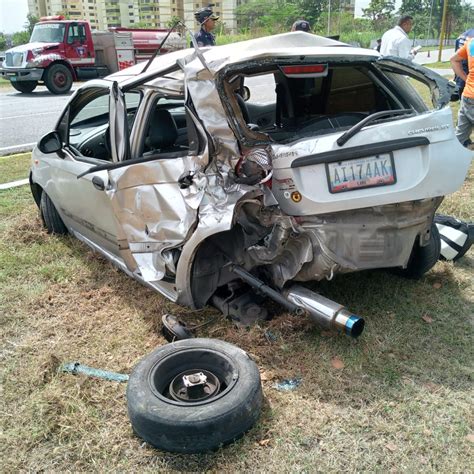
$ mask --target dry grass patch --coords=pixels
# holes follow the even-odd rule
[[[317,290],[366,317],[367,332],[357,341],[317,329],[306,320],[276,311],[275,319],[249,329],[236,329],[211,308],[196,312],[175,305],[132,280],[76,240],[48,235],[43,229],[26,186],[0,194],[0,281],[2,385],[1,454],[5,471],[122,471],[126,472],[213,471],[309,472],[320,471],[414,471],[466,472],[472,468],[472,376],[473,252],[456,264],[441,262],[420,282],[404,280],[385,272],[366,272],[345,276],[317,285]],[[161,334],[161,314],[171,311],[192,326],[213,320],[197,330],[199,336],[222,338],[251,352],[261,370],[265,397],[264,411],[256,427],[238,442],[216,452],[202,455],[175,455],[154,450],[133,435],[126,413],[125,384],[56,372],[61,363],[75,361],[99,368],[128,374],[140,358],[165,341]],[[441,210],[462,217],[473,216],[473,172],[461,191],[444,202]],[[300,377],[303,383],[293,392],[279,392],[273,387],[279,380]]]

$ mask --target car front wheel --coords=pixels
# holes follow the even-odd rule
[[[40,212],[43,223],[49,233],[58,234],[67,234],[68,232],[66,227],[49,196],[48,196],[44,190],[41,195],[40,206]]]
[[[159,348],[145,358],[135,367],[128,382],[127,393],[128,413],[135,433],[150,444],[165,451],[188,453],[199,453],[215,449],[240,437],[254,424],[260,413],[262,402],[262,391],[258,368],[246,352],[231,344],[218,340],[197,338],[178,341]]]
[[[51,93],[56,94],[64,94],[68,92],[71,88],[73,83],[73,77],[71,72],[68,67],[63,64],[53,64],[45,71],[45,75],[44,80],[46,86]]]

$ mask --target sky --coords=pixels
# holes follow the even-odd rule
[[[23,26],[26,22],[26,18],[28,11],[28,5],[27,0],[0,0],[0,32],[8,33],[12,33],[23,30]]]
[[[11,33],[23,30],[23,27],[26,22],[26,16],[28,12],[27,0],[0,0],[0,32]],[[370,0],[356,0],[356,16],[361,16],[362,12],[362,8],[366,8],[370,2]],[[401,0],[396,0],[396,4],[397,8],[401,4]],[[469,4],[474,4],[474,0],[469,0]]]

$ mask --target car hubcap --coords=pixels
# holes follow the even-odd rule
[[[174,400],[182,402],[194,402],[207,399],[219,393],[220,387],[219,379],[211,372],[204,370],[188,370],[177,375],[171,382],[169,388],[169,394]]]
[[[57,86],[62,87],[65,85],[66,81],[66,77],[64,73],[56,73],[54,77],[54,82]]]

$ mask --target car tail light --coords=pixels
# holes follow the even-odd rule
[[[286,76],[297,77],[322,77],[327,75],[328,71],[328,64],[317,64],[315,65],[295,65],[281,66],[281,70]]]
[[[236,177],[237,175],[236,182],[244,184],[266,184],[271,186],[272,171],[272,158],[269,149],[257,148],[251,150],[242,156],[238,162],[235,169]]]

